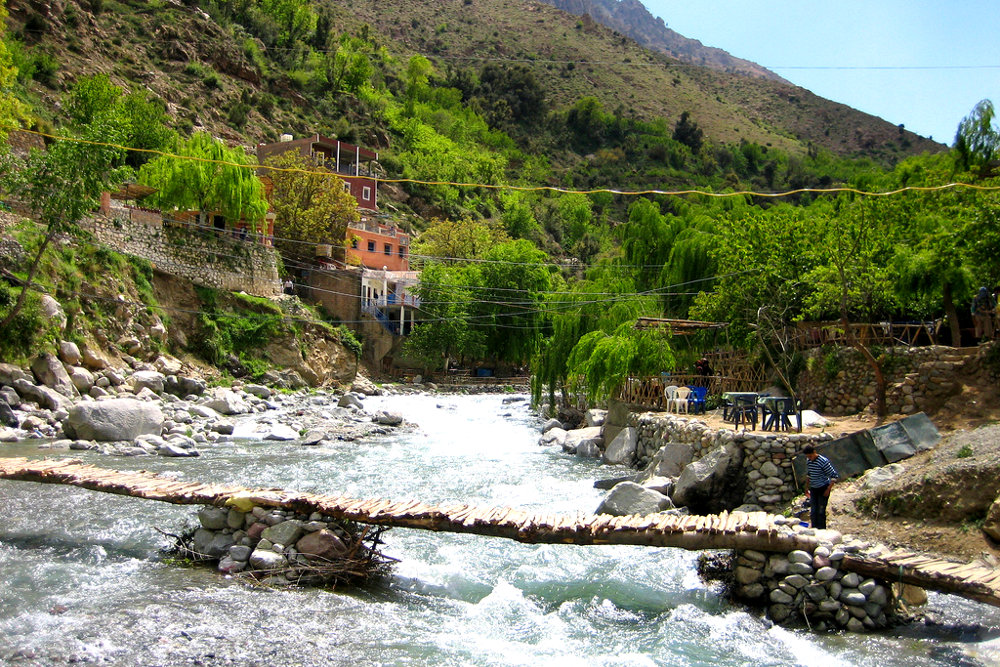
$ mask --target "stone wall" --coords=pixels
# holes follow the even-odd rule
[[[964,378],[981,372],[985,347],[970,352],[943,346],[901,347],[875,351],[885,356],[882,367],[887,382],[886,406],[889,413],[913,414],[921,411],[932,413],[952,396],[961,393]],[[803,407],[830,415],[855,414],[874,404],[876,387],[873,370],[855,348],[829,347],[806,351],[806,368],[797,379],[797,396],[801,399]]]
[[[886,627],[892,618],[894,606],[891,585],[872,579],[864,579],[855,573],[843,571],[841,565],[851,545],[828,544],[817,547],[813,553],[798,551],[768,555],[750,550],[737,552],[734,574],[736,597],[750,603],[766,606],[768,617],[774,622],[785,625],[806,624],[814,631],[822,631],[842,629],[852,632],[862,632]]]
[[[117,251],[133,255],[150,261],[156,269],[187,279],[199,285],[229,291],[241,291],[258,296],[271,297],[280,293],[280,287],[275,250],[260,244],[233,238],[229,234],[211,229],[202,230],[164,225],[158,214],[142,213],[142,219],[134,218],[132,209],[111,208],[107,216],[99,215],[82,221],[81,226],[94,234],[97,240]]]
[[[743,453],[743,470],[747,484],[743,500],[745,504],[756,505],[768,511],[779,512],[800,492],[795,486],[791,460],[808,444],[817,444],[834,439],[828,433],[814,434],[755,432],[743,430],[713,430],[703,422],[666,413],[646,412],[627,414],[626,425],[636,428],[638,441],[634,466],[639,469],[645,469],[665,445],[681,445],[690,448],[690,457],[687,462],[696,461],[715,449],[730,444],[737,446]]]

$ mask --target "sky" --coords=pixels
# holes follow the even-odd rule
[[[787,80],[818,95],[874,115],[945,144],[952,145],[957,126],[981,99],[991,99],[1000,112],[1000,0],[844,0],[823,2],[776,0],[641,0],[654,16],[660,16],[671,30],[770,69]]]

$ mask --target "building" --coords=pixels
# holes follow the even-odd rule
[[[387,331],[397,336],[404,336],[409,334],[415,322],[416,310],[420,305],[420,299],[413,290],[419,282],[419,272],[413,271],[372,270],[362,268],[361,281],[361,310],[375,317]]]
[[[318,134],[296,140],[289,134],[283,134],[279,142],[258,144],[256,151],[259,164],[263,164],[270,157],[294,150],[313,164],[324,167],[336,174],[344,181],[344,187],[357,201],[359,208],[374,211],[378,211],[377,198],[377,180],[371,164],[379,159],[376,152]]]
[[[405,272],[409,271],[410,236],[393,225],[379,220],[374,216],[362,214],[361,219],[357,222],[350,224],[347,231],[348,244],[346,250],[348,264],[358,264],[369,269],[382,269]]]

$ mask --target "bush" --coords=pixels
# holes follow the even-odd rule
[[[360,358],[363,351],[362,343],[356,338],[353,332],[343,325],[339,325],[336,330],[339,339],[341,343],[355,354],[356,358]]]
[[[22,308],[14,319],[5,327],[0,330],[0,358],[7,360],[25,357],[34,346],[46,329],[45,322],[42,316],[40,306],[40,298],[36,292],[29,292]],[[5,283],[0,283],[0,319],[5,318],[15,304],[18,294]]]

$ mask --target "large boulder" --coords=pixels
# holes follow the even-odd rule
[[[73,384],[82,395],[88,393],[95,383],[95,379],[93,374],[85,368],[81,366],[69,366],[68,373]]]
[[[616,485],[600,504],[596,511],[597,514],[608,514],[616,516],[653,514],[674,507],[670,498],[653,490],[647,489],[633,482],[625,481]]]
[[[112,366],[111,359],[102,351],[91,345],[85,345],[82,351],[82,361],[84,366],[91,370],[96,371],[102,370]]]
[[[56,356],[50,353],[38,355],[31,363],[31,369],[38,383],[51,388],[65,396],[73,398],[78,397],[79,393],[62,363]]]
[[[0,399],[0,425],[15,428],[19,426],[19,420],[11,408],[6,401]]]
[[[36,402],[40,407],[51,410],[67,409],[71,404],[70,399],[51,388],[44,386],[36,385],[24,379],[19,378],[13,382],[12,386],[23,399]]]
[[[161,373],[165,376],[172,375],[176,375],[182,371],[183,366],[181,361],[170,355],[164,354],[156,358],[153,363],[155,370]]]
[[[994,540],[1000,541],[1000,498],[997,498],[992,504],[988,511],[982,526],[982,531]]]
[[[362,375],[358,374],[354,379],[350,387],[350,391],[362,394],[368,396],[382,395],[382,390],[378,387],[369,379]]]
[[[335,533],[327,529],[322,529],[308,534],[300,539],[295,546],[299,553],[322,561],[331,562],[343,556],[347,551],[347,547]]]
[[[101,441],[130,441],[147,434],[160,435],[165,417],[156,403],[127,398],[80,403],[69,409],[69,414],[62,427],[68,438]]]
[[[59,344],[59,359],[70,366],[75,366],[80,364],[82,357],[78,346],[74,343],[70,341],[61,341]]]
[[[541,437],[538,443],[543,446],[554,445],[562,447],[566,440],[567,434],[568,432],[560,427],[555,427],[546,431]]]
[[[593,408],[587,411],[584,416],[584,420],[587,427],[603,426],[607,414],[607,410]]]
[[[206,391],[207,385],[203,380],[181,376],[171,375],[167,375],[164,379],[164,391],[170,394],[183,398],[189,396],[200,396]]]
[[[566,437],[562,444],[562,448],[569,453],[575,453],[580,445],[589,441],[599,447],[603,444],[603,439],[601,433],[601,427],[587,427],[589,428],[575,429],[567,432]]]
[[[42,294],[40,301],[40,308],[47,321],[55,323],[60,328],[66,327],[67,317],[60,303],[50,295]]]
[[[677,477],[681,472],[691,461],[693,457],[693,448],[691,444],[677,443],[666,443],[654,454],[645,471],[649,476],[666,477]]]
[[[742,449],[730,443],[719,447],[700,459],[686,466],[679,476],[675,485],[672,498],[676,504],[687,506],[692,513],[701,514],[718,513],[725,509],[738,506],[742,501],[744,482],[741,472],[743,456]]]
[[[249,404],[241,397],[231,390],[220,390],[214,396],[203,399],[202,404],[222,414],[227,415],[244,414],[251,411]]]
[[[614,465],[625,464],[631,464],[635,456],[638,443],[638,435],[637,430],[633,427],[627,427],[618,433],[618,434],[607,447],[603,456],[603,461],[608,464]]]
[[[26,381],[33,382],[33,378],[30,373],[26,372],[21,368],[12,364],[4,363],[0,363],[0,385],[13,385],[17,379],[22,379]]]
[[[156,394],[161,394],[164,390],[165,375],[157,371],[141,370],[133,373],[130,378],[132,383],[134,393],[138,394],[143,388],[147,388]]]

